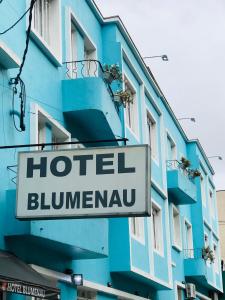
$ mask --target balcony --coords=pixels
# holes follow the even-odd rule
[[[202,248],[198,248],[194,249],[187,249],[183,250],[184,258],[184,273],[186,278],[190,280],[192,280],[199,283],[204,286],[208,286],[210,281],[209,279],[210,275],[209,273],[212,273],[211,266],[212,265],[210,262],[203,259],[203,255]]]
[[[113,100],[113,93],[110,84],[106,81],[103,68],[100,62],[96,60],[83,60],[81,61],[65,62],[67,79],[62,81],[62,88],[63,110],[67,123],[67,128],[71,131],[72,136],[76,136],[79,140],[115,139],[115,136],[121,136],[123,135],[121,122],[119,116],[119,109],[117,105]],[[116,143],[112,143],[112,145],[116,145]]]
[[[175,160],[168,160],[167,163],[167,186],[169,195],[177,205],[193,204],[196,203],[197,199],[196,186],[193,181],[190,177],[190,175],[188,171],[184,169],[182,169],[182,165],[179,161]]]
[[[39,253],[49,255],[50,258],[54,256],[66,259],[90,259],[103,258],[108,256],[108,219],[77,219],[29,221],[20,221],[15,218],[16,194],[16,190],[8,190],[6,193],[7,210],[4,217],[5,227],[5,238],[7,249],[15,253],[22,258],[27,255],[33,255],[37,265],[38,263]]]

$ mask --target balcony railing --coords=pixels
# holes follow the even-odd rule
[[[190,178],[190,173],[188,169],[184,169],[183,166],[183,164],[177,160],[168,160],[166,161],[167,169],[168,170],[179,170],[186,176]]]
[[[203,252],[202,248],[196,248],[194,249],[184,249],[183,252],[184,259],[203,259]]]
[[[109,92],[112,97],[114,96],[113,92],[109,83],[105,81],[104,74],[104,70],[100,61],[92,59],[88,59],[90,60],[86,60],[68,61],[63,63],[66,67],[66,76],[70,79],[86,78],[91,77],[98,77],[102,78],[106,85]]]

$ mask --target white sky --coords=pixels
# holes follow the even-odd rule
[[[218,155],[223,156],[223,161],[216,159],[210,159],[213,167],[216,172],[215,181],[217,189],[225,189],[225,128],[224,124],[225,116],[225,6],[224,0],[110,0],[95,0],[104,16],[119,15],[139,50],[142,56],[147,56],[167,54],[170,62],[164,62],[157,58],[146,60],[177,117],[196,117],[196,123],[185,120],[180,122],[189,138],[199,138],[207,156]]]

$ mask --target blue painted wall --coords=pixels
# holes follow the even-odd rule
[[[154,300],[169,299],[176,299],[176,283],[194,282],[198,291],[206,295],[211,291],[222,291],[221,271],[216,274],[214,264],[208,266],[200,255],[194,265],[192,256],[185,260],[184,253],[188,246],[185,236],[184,220],[188,220],[192,226],[193,249],[201,249],[205,246],[204,233],[208,234],[210,248],[215,244],[219,247],[218,232],[218,222],[216,210],[216,199],[213,195],[214,215],[210,214],[208,207],[210,199],[209,188],[215,195],[215,188],[213,184],[213,171],[198,141],[189,141],[183,132],[166,100],[145,67],[135,47],[118,19],[103,20],[91,0],[61,0],[61,32],[62,60],[57,66],[34,36],[30,41],[29,49],[22,77],[26,85],[27,95],[25,124],[27,130],[22,134],[15,130],[12,119],[12,88],[8,84],[9,79],[17,74],[17,69],[4,69],[0,67],[0,104],[1,110],[0,127],[0,145],[10,145],[30,142],[36,133],[31,132],[36,113],[31,109],[31,103],[36,103],[58,123],[71,133],[71,138],[84,139],[108,139],[127,136],[129,144],[147,143],[146,109],[155,118],[157,130],[157,160],[151,160],[152,200],[161,208],[163,249],[162,256],[154,250],[153,239],[152,217],[144,218],[142,243],[131,234],[131,220],[127,218],[80,220],[42,221],[22,222],[15,219],[16,184],[12,182],[14,173],[6,168],[17,164],[17,149],[1,151],[0,168],[0,249],[10,250],[27,262],[33,263],[62,273],[67,267],[83,274],[85,279],[106,287],[108,282],[112,282],[116,292],[125,291],[138,299],[137,295]],[[118,64],[136,91],[138,131],[136,135],[125,125],[125,109],[115,105],[107,87],[100,76],[95,78],[68,79],[66,67],[62,63],[68,60],[69,35],[69,10],[73,13],[75,19],[77,48],[77,58],[81,61],[84,57],[84,45],[87,38],[96,46],[97,59],[103,64]],[[182,155],[191,161],[191,167],[200,169],[205,183],[206,206],[202,201],[201,179],[197,178],[192,182],[188,177],[180,184],[174,182],[177,195],[179,202],[180,223],[182,243],[181,249],[176,249],[173,245],[172,204],[178,204],[168,189],[166,161],[168,157],[167,133],[173,138],[176,148],[176,158],[179,162]],[[26,17],[11,31],[0,38],[21,60],[25,44]],[[27,8],[25,0],[16,2],[15,8],[9,1],[3,1],[0,5],[1,14],[0,23],[1,31],[13,23]],[[62,299],[76,299],[76,289],[60,283]],[[97,299],[114,298],[109,292],[103,293],[99,289]],[[47,124],[47,140],[52,141],[52,124]],[[193,200],[191,205],[183,202],[181,195],[185,195]],[[111,89],[115,92],[122,84],[113,84]],[[16,96],[15,103],[15,110],[19,111],[19,102]],[[197,266],[201,266],[200,274],[195,273]],[[195,189],[187,190],[194,185]],[[15,116],[17,125],[19,119]]]

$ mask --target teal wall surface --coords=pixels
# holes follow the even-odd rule
[[[2,67],[7,57],[0,54],[0,130],[0,145],[28,144],[37,140],[38,114],[33,108],[35,103],[51,117],[45,122],[46,141],[51,142],[55,124],[62,126],[70,133],[72,139],[82,140],[116,139],[126,136],[128,145],[148,144],[146,119],[147,109],[155,121],[156,127],[157,158],[152,157],[149,169],[151,176],[151,188],[148,201],[152,201],[159,209],[161,214],[160,233],[163,247],[162,252],[156,251],[154,244],[153,217],[143,217],[141,228],[141,238],[132,233],[132,218],[118,218],[20,221],[15,218],[16,198],[17,155],[19,151],[28,150],[23,148],[1,150],[0,169],[0,249],[10,251],[29,264],[35,264],[61,274],[67,269],[72,269],[74,273],[81,273],[96,292],[99,300],[122,298],[133,300],[165,300],[175,300],[177,296],[176,285],[181,286],[184,300],[186,283],[195,283],[197,291],[207,296],[210,292],[219,292],[223,291],[220,266],[220,258],[218,256],[219,272],[215,272],[215,262],[209,265],[202,257],[201,252],[205,245],[204,234],[207,233],[211,250],[214,244],[219,248],[217,207],[212,168],[198,140],[191,141],[187,138],[169,105],[143,61],[138,51],[119,18],[115,17],[103,19],[92,0],[53,0],[59,3],[61,16],[59,45],[62,49],[62,56],[58,61],[53,55],[32,31],[29,48],[21,78],[25,81],[27,97],[26,101],[25,132],[18,132],[14,126],[12,114],[15,118],[15,123],[19,126],[20,101],[17,93],[13,106],[12,87],[8,83],[11,78],[16,76],[18,69],[6,69]],[[115,103],[112,93],[124,87],[124,83],[113,82],[110,87],[103,79],[100,69],[97,75],[85,76],[79,70],[77,78],[69,78],[66,62],[69,58],[71,16],[68,12],[72,13],[73,23],[76,29],[76,42],[77,60],[84,60],[84,45],[91,43],[96,49],[96,60],[101,64],[118,64],[121,71],[135,91],[137,132],[135,133],[127,127],[125,120],[125,108]],[[21,61],[25,44],[27,21],[26,16],[8,33],[0,36],[0,48],[2,41]],[[0,3],[0,32],[9,26],[27,10],[29,0],[14,1],[10,0]],[[190,169],[200,169],[202,177],[194,179],[182,173],[179,167],[171,171],[167,167],[167,160],[172,158],[172,153],[168,153],[168,135],[172,137],[176,150],[176,161],[180,162],[181,157],[186,157],[191,163]],[[181,248],[175,247],[172,208],[175,204],[180,216]],[[61,299],[77,299],[77,288],[59,280],[58,286],[61,290]],[[192,225],[193,249],[189,249],[185,221]],[[101,146],[114,145],[122,145],[116,141],[108,144],[102,142]],[[204,194],[201,187],[202,178],[205,182]],[[211,200],[209,190],[214,193]],[[210,204],[214,212],[210,214]],[[19,298],[10,294],[10,298]],[[91,146],[99,146],[97,142]],[[187,252],[194,254],[186,256]]]

